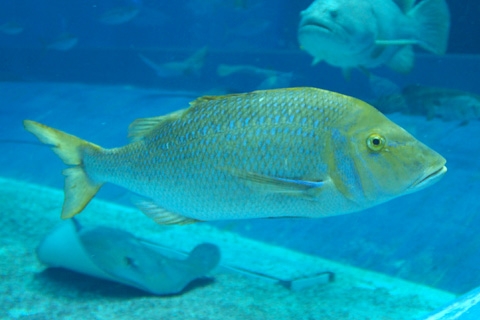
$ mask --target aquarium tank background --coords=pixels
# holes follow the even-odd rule
[[[480,286],[480,220],[478,195],[480,191],[480,122],[480,42],[480,2],[447,0],[451,18],[447,52],[439,56],[415,46],[415,65],[409,73],[398,73],[385,66],[371,69],[356,68],[347,73],[324,62],[313,65],[311,56],[300,46],[297,37],[300,15],[313,1],[233,0],[192,0],[178,1],[146,0],[57,1],[3,0],[0,4],[0,125],[1,225],[2,318],[48,319],[60,318],[227,319],[421,319],[458,297]],[[105,185],[85,212],[78,216],[79,225],[100,225],[125,230],[144,240],[162,243],[163,252],[188,252],[202,241],[218,245],[222,258],[215,272],[177,293],[160,296],[111,282],[59,269],[46,269],[34,252],[44,237],[60,222],[64,178],[60,173],[65,167],[57,156],[23,129],[22,120],[32,119],[111,149],[128,143],[127,128],[136,118],[157,117],[187,107],[196,97],[237,93],[268,89],[305,86],[326,89],[365,100],[447,159],[448,171],[438,184],[357,213],[318,219],[299,218],[224,220],[185,226],[157,225],[132,206],[131,192],[111,184]],[[330,268],[316,268],[316,261],[321,261]],[[298,277],[308,267],[315,271]],[[295,264],[299,256],[309,262]],[[112,251],[121,246],[115,239]],[[409,1],[387,1],[400,5]],[[408,91],[413,85],[420,91]],[[308,278],[308,284],[296,280]],[[347,1],[330,1],[340,5]]]

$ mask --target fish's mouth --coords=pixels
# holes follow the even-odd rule
[[[447,166],[443,166],[431,172],[430,172],[423,176],[412,184],[409,189],[413,189],[417,190],[423,188],[436,182],[447,172]]]
[[[308,19],[308,18],[303,21],[302,21],[300,25],[300,29],[311,28],[317,30],[323,30],[331,33],[332,32],[333,32],[332,28],[330,27],[326,24],[322,22],[315,19]]]

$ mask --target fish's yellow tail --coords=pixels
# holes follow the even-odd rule
[[[23,124],[26,130],[35,135],[44,144],[53,145],[52,149],[61,159],[64,163],[73,167],[65,169],[62,173],[66,176],[64,189],[65,197],[61,215],[62,219],[70,218],[81,212],[98,191],[103,183],[94,183],[88,176],[83,165],[83,152],[87,149],[92,149],[99,152],[103,149],[100,146],[93,144],[69,134],[30,120],[24,120]]]

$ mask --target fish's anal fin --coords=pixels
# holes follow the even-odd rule
[[[302,178],[296,179],[274,177],[251,172],[245,172],[233,170],[230,170],[231,173],[245,181],[254,188],[264,192],[275,193],[307,198],[311,198],[316,193],[312,193],[312,191],[321,189],[325,182],[322,180],[307,180]]]
[[[155,129],[157,129],[163,125],[180,118],[188,109],[182,109],[163,116],[147,118],[141,118],[137,119],[130,124],[128,131],[128,135],[129,139],[133,142],[143,139],[147,135]]]
[[[93,198],[104,183],[95,184],[91,181],[81,166],[77,166],[70,168],[64,169],[62,173],[65,177],[64,196],[64,200],[61,217],[63,219],[71,218],[83,210],[86,206]]]
[[[409,45],[402,48],[387,62],[387,66],[391,68],[391,69],[400,73],[406,73],[410,72],[413,68],[414,64],[414,54],[412,46]]]
[[[166,209],[161,207],[152,201],[151,200],[139,197],[135,197],[134,200],[135,205],[146,215],[157,223],[164,225],[181,225],[192,224],[200,221],[200,220],[189,218],[176,213],[171,212]]]

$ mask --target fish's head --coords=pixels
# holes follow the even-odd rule
[[[333,178],[338,188],[346,197],[355,202],[363,209],[378,203],[384,202],[399,196],[418,191],[438,181],[446,171],[445,165],[446,161],[442,156],[415,138],[405,130],[391,121],[373,107],[363,102],[356,100],[360,108],[342,119],[343,123],[340,127],[344,129],[332,133],[332,140],[336,145],[333,149],[337,170]]]
[[[298,30],[298,38],[301,48],[305,50],[314,57],[314,61],[317,62],[324,60],[332,65],[345,68],[358,66],[359,56],[363,56],[370,52],[375,45],[375,40],[377,32],[377,21],[370,1],[344,0],[316,0],[305,10],[301,12],[301,18]]]

